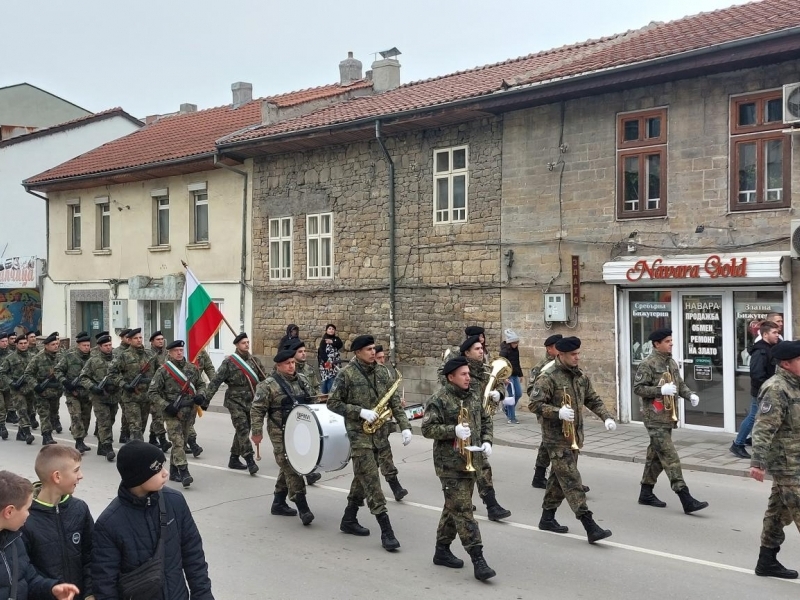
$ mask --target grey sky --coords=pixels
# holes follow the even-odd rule
[[[4,0],[4,30],[0,38],[0,86],[28,81],[94,112],[120,105],[135,116],[175,111],[182,102],[196,103],[200,109],[230,103],[230,84],[235,81],[252,82],[255,96],[264,96],[338,81],[338,64],[351,50],[367,70],[377,51],[397,46],[401,51],[401,78],[404,83],[499,61],[550,48],[644,26],[651,21],[669,21],[691,14],[744,3],[740,0],[668,0],[658,3],[627,0],[407,0],[396,2],[373,0],[216,1],[151,0]]]

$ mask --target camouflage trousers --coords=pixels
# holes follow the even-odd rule
[[[13,405],[19,417],[19,427],[31,427],[30,416],[34,414],[33,399],[32,395],[25,395],[18,392],[12,392],[11,398],[12,396]]]
[[[580,473],[577,468],[578,452],[565,448],[548,449],[551,462],[551,468],[542,504],[543,510],[556,510],[565,498],[578,519],[589,511]]]
[[[294,501],[297,494],[306,494],[306,488],[304,478],[299,475],[294,471],[289,463],[288,459],[281,445],[280,452],[274,450],[274,458],[280,470],[280,472],[275,484],[274,493],[277,494],[288,493],[288,497],[290,501]],[[274,444],[272,449],[277,450]]]
[[[251,427],[251,423],[250,408],[237,403],[229,402],[227,406],[232,424],[235,430],[230,451],[231,455],[246,457],[253,455],[254,451],[249,435]]]
[[[372,515],[376,515],[386,512],[386,500],[382,490],[379,475],[379,451],[375,449],[359,449],[352,452],[353,474],[353,479],[348,497],[348,501],[362,506],[365,499]]]
[[[389,434],[391,425],[395,425],[395,431],[397,426],[392,421],[388,427],[381,429],[375,436],[382,435],[381,439],[386,445],[377,449],[377,458],[380,471],[383,476],[387,481],[398,476],[398,471],[393,461],[393,457],[391,447],[389,440]],[[382,434],[383,430],[386,434]]]
[[[69,395],[66,401],[71,420],[70,431],[74,439],[82,439],[86,437],[89,429],[92,411],[92,403],[90,398],[79,398]]]
[[[92,405],[95,415],[97,427],[97,436],[100,445],[111,445],[113,442],[113,427],[119,406],[115,403],[102,402],[96,397],[93,398]]]
[[[42,433],[47,433],[52,432],[60,421],[59,413],[60,405],[60,397],[56,398],[50,398],[46,399],[38,396],[34,396],[34,405],[41,424],[41,429]]]
[[[130,428],[128,424],[127,417],[123,409],[121,412],[121,435],[126,437],[130,437]],[[121,408],[123,401],[123,395],[120,393],[116,393],[112,396],[115,401],[114,404]]]
[[[658,478],[662,471],[665,471],[669,479],[673,491],[678,492],[686,487],[681,468],[680,460],[672,440],[672,429],[664,427],[648,427],[647,430],[650,437],[650,443],[647,450],[646,461],[641,482],[642,485],[655,485]]]
[[[14,406],[10,391],[0,392],[0,424],[4,424],[6,421],[8,411],[14,410]]]
[[[490,464],[488,458],[484,457],[482,461],[482,465],[477,475],[477,486],[480,498],[483,498],[489,491],[493,489],[493,482],[492,469]]]
[[[158,436],[166,434],[165,421],[165,416],[162,409],[158,407],[155,403],[151,403],[150,408],[151,421],[149,430],[150,434]]]
[[[441,478],[445,502],[436,533],[436,544],[449,545],[458,535],[464,548],[468,550],[474,547],[482,545],[481,537],[478,524],[473,515],[472,498],[476,482],[476,478]]]
[[[544,443],[540,443],[539,449],[537,455],[535,465],[536,468],[540,468],[547,469],[548,466],[550,466],[550,457],[548,452],[544,445]]]
[[[769,548],[779,548],[785,540],[784,527],[794,522],[800,531],[800,478],[775,476],[769,497],[767,509],[764,516],[761,538],[761,546]]]
[[[188,465],[185,449],[186,442],[189,436],[190,429],[194,422],[195,418],[195,412],[193,409],[186,418],[182,419],[174,418],[166,416],[164,422],[166,433],[172,445],[170,461],[172,465],[180,467]]]
[[[150,406],[148,402],[123,401],[121,405],[123,417],[127,422],[130,435],[130,439],[143,440],[143,434],[150,412]]]

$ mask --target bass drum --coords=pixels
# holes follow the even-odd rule
[[[343,417],[331,411],[323,404],[311,404],[309,405],[297,405],[290,411],[286,419],[283,436],[284,448],[291,467],[300,475],[307,475],[314,472],[328,472],[342,469],[348,464],[350,457],[350,444],[347,436]]]

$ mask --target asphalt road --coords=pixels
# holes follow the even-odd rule
[[[269,598],[375,598],[398,600],[433,598],[527,599],[531,598],[649,600],[681,598],[694,599],[796,598],[800,592],[798,583],[756,577],[752,571],[757,560],[761,523],[770,485],[728,475],[688,472],[684,473],[693,495],[711,503],[709,508],[692,516],[683,515],[679,501],[662,478],[655,492],[669,504],[664,510],[636,504],[641,465],[582,457],[579,463],[585,484],[590,485],[589,505],[599,523],[614,532],[612,538],[589,546],[581,526],[564,503],[556,517],[571,530],[565,536],[537,530],[543,491],[530,488],[534,454],[528,450],[498,446],[491,458],[498,500],[514,514],[502,524],[485,520],[485,509],[475,496],[486,558],[498,576],[484,584],[474,580],[469,558],[456,540],[451,549],[467,563],[461,571],[434,566],[431,561],[443,496],[432,466],[431,442],[418,436],[404,449],[397,434],[392,438],[401,481],[410,493],[402,503],[389,500],[389,513],[402,549],[390,554],[380,547],[380,528],[364,508],[358,519],[373,532],[368,538],[341,534],[338,528],[351,478],[350,468],[324,475],[321,482],[309,489],[308,502],[317,519],[307,528],[296,518],[270,516],[269,509],[277,469],[266,439],[258,476],[226,469],[232,429],[226,414],[208,413],[196,423],[203,456],[189,461],[195,482],[185,494],[201,531],[216,599]],[[94,438],[88,438],[93,452],[84,456],[84,475],[77,492],[97,517],[116,492],[119,480],[115,466],[94,454]],[[10,425],[11,439],[0,443],[0,467],[33,478],[33,462],[41,437],[30,447],[12,440],[16,429]],[[787,567],[800,568],[800,535],[790,526],[780,559]],[[72,443],[66,431],[56,437],[60,443]],[[70,422],[64,409],[61,422]]]

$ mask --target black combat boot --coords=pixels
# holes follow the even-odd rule
[[[682,504],[685,513],[688,514],[701,510],[709,506],[708,502],[701,502],[692,497],[688,489],[686,487],[677,492],[677,494]]]
[[[464,561],[455,556],[450,549],[450,544],[438,544],[437,542],[435,549],[435,553],[433,557],[433,562],[435,565],[444,566],[451,568],[462,568],[464,564]]]
[[[130,434],[128,433],[121,432],[120,434],[119,441],[120,444],[124,444],[128,442],[130,438]]]
[[[24,429],[23,427],[19,427],[16,434],[16,441],[25,441]]]
[[[181,483],[184,488],[188,488],[193,482],[193,478],[189,472],[187,465],[177,466],[180,479]]]
[[[246,467],[251,475],[255,475],[259,470],[259,468],[254,459],[252,454],[251,454],[244,457],[247,465]],[[238,463],[238,457],[237,460]]]
[[[381,530],[381,541],[383,548],[389,551],[393,551],[399,548],[400,544],[394,534],[387,511],[381,514],[375,515]]]
[[[84,438],[76,438],[75,441],[75,447],[82,455],[90,450],[90,448],[84,444]]]
[[[177,466],[171,463],[170,464],[170,475],[169,477],[170,481],[181,482],[182,480]]]
[[[4,440],[8,439],[9,434],[7,429],[4,423],[0,423],[0,439]]]
[[[600,540],[610,537],[613,533],[609,530],[602,529],[593,519],[591,512],[587,512],[579,518],[583,525],[587,533],[587,538],[590,544],[592,544]]]
[[[641,488],[640,495],[638,499],[638,504],[662,508],[667,506],[667,504],[659,499],[653,492],[653,485],[641,484]]]
[[[296,504],[300,519],[304,526],[310,525],[314,518],[314,516],[307,503],[306,494],[302,493],[297,493],[293,502]]]
[[[396,501],[401,501],[407,494],[408,496],[408,491],[402,487],[397,477],[395,477],[387,480],[394,495]]]
[[[357,513],[359,509],[359,506],[353,502],[348,502],[340,524],[340,530],[346,533],[359,536],[368,536],[370,533],[369,529],[359,524],[357,520]]]
[[[52,437],[52,432],[42,432],[42,445],[52,445],[57,443]]]
[[[475,578],[480,581],[484,581],[493,577],[497,574],[495,571],[489,567],[483,555],[482,546],[476,546],[468,550],[468,551],[472,560]]]
[[[321,479],[321,474],[314,472],[305,476],[307,485],[312,485],[314,484]]]
[[[54,428],[57,434],[58,434],[62,433],[63,429],[59,416],[54,419]]]
[[[18,431],[18,437],[21,441],[25,441],[27,445],[31,445],[35,439],[29,427],[21,427]]]
[[[167,453],[171,449],[172,445],[167,439],[165,434],[160,434],[158,437],[158,443],[154,444],[161,448],[162,452]]]
[[[31,414],[30,423],[30,425],[31,429],[35,430],[39,428],[39,423],[37,419],[35,414]]]
[[[240,470],[244,470],[248,467],[245,464],[241,462],[239,455],[231,454],[228,465],[228,469]]]
[[[781,548],[769,548],[761,546],[758,561],[755,570],[756,575],[761,576],[767,576],[788,579],[794,579],[798,578],[798,571],[785,568],[775,557]]]
[[[556,509],[550,509],[548,510],[543,510],[538,526],[540,530],[549,531],[557,533],[568,533],[568,527],[558,523],[555,517]]]
[[[281,516],[289,516],[293,517],[298,515],[297,511],[289,506],[286,502],[287,492],[275,492],[273,502],[271,508],[271,514]]]
[[[488,488],[485,495],[483,497],[483,501],[487,508],[488,519],[494,521],[498,521],[502,519],[510,517],[512,512],[502,507],[496,500],[494,488]]]
[[[536,467],[535,470],[531,485],[535,488],[542,489],[546,489],[547,480],[546,477],[546,467]]]
[[[6,417],[6,422],[13,424],[17,424],[19,422],[19,418],[15,410],[9,410]]]
[[[99,456],[105,456],[105,445],[99,443],[97,447],[96,454]]]
[[[197,443],[196,437],[190,437],[187,443],[193,456],[197,458],[201,455],[204,449],[199,445]]]
[[[108,462],[112,462],[116,459],[116,455],[112,445],[109,443],[104,446],[104,456]]]

